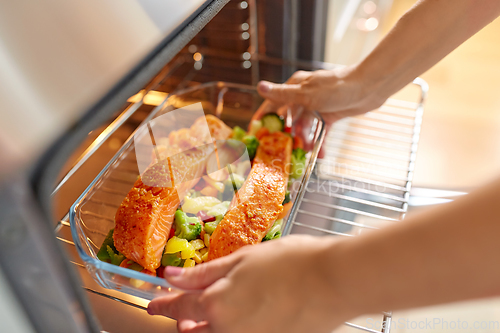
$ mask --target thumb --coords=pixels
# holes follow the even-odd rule
[[[190,268],[185,268],[170,266],[165,267],[164,275],[167,281],[174,286],[186,290],[196,290],[203,289],[209,286],[219,279],[225,277],[232,269],[235,266],[240,262],[241,256],[230,255],[225,257],[216,259],[212,261]]]
[[[298,104],[303,104],[306,102],[305,98],[306,96],[303,91],[300,84],[276,84],[266,81],[260,81],[257,87],[258,91],[261,96],[274,102],[278,104],[287,104],[291,103]]]

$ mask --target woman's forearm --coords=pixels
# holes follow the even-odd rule
[[[401,18],[388,34],[378,45],[356,68],[356,76],[362,78],[366,96],[380,97],[387,98],[408,84],[416,77],[426,71],[469,38],[500,15],[500,0],[461,0],[457,1],[445,0],[424,0],[419,2]]]
[[[406,13],[370,54],[360,63],[341,68],[311,72],[297,72],[284,84],[275,84],[264,81],[260,82],[258,88],[260,95],[277,105],[296,104],[303,106],[307,110],[316,110],[322,113],[325,120],[330,123],[344,117],[358,115],[375,109],[384,103],[386,99],[408,84],[431,67],[490,22],[500,15],[500,0],[422,0]],[[258,118],[268,111],[262,109],[254,116]]]
[[[491,296],[500,295],[500,180],[456,201],[410,217],[394,226],[333,245],[330,254],[333,263],[329,273],[336,285],[334,289],[345,292],[342,298],[346,300],[361,313],[372,313],[377,311],[402,309]]]

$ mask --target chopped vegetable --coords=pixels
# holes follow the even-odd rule
[[[182,239],[175,236],[168,240],[164,253],[166,254],[170,254],[180,252],[189,248],[190,245],[186,239]]]
[[[211,186],[206,186],[199,192],[202,194],[206,196],[212,196],[214,197],[218,195],[218,190]],[[219,184],[223,185],[222,183]]]
[[[290,177],[293,178],[300,178],[300,177],[303,173],[305,169],[306,156],[306,152],[302,149],[301,148],[297,148],[292,151],[291,162]]]
[[[212,221],[205,223],[204,229],[207,234],[211,235],[214,231],[218,224],[223,218],[224,216],[227,212],[230,205],[230,201],[225,201],[213,207],[208,211],[207,210],[207,215],[215,217],[215,221]]]
[[[245,130],[238,126],[233,127],[232,138],[233,139],[237,140],[242,141],[242,138],[247,134]]]
[[[206,211],[218,204],[222,202],[214,197],[209,197],[209,196],[193,198],[188,196],[184,198],[184,203],[182,204],[182,208],[184,212],[192,214],[196,214],[202,210]]]
[[[194,257],[195,253],[195,250],[193,246],[189,243],[188,243],[187,247],[185,250],[181,251],[181,258],[184,259],[188,259]]]
[[[282,204],[283,205],[284,205],[290,202],[291,200],[290,192],[287,189],[284,200]]]
[[[111,264],[116,265],[120,265],[121,263],[125,258],[125,256],[119,253],[115,253],[112,249],[111,246],[107,245],[106,247],[110,260]]]
[[[197,239],[190,242],[190,243],[193,247],[195,250],[199,250],[205,247],[203,240],[199,239]]]
[[[194,260],[190,259],[186,259],[186,260],[183,267],[185,268],[190,267],[194,267],[196,263]]]
[[[242,176],[236,173],[232,173],[229,177],[225,182],[225,186],[230,188],[235,191],[239,190],[243,184],[245,180],[246,179]]]
[[[114,245],[113,237],[114,229],[111,229],[108,233],[97,255],[98,259],[110,263],[114,265],[120,265],[125,258],[126,257],[117,251]]]
[[[100,249],[97,254],[98,259],[102,261],[109,262],[111,261],[110,255],[109,255],[107,247],[109,246],[110,247],[112,252],[114,253],[118,253],[114,245],[113,237],[114,229],[111,229],[108,233],[103,242]]]
[[[270,133],[279,132],[283,131],[284,127],[284,121],[278,114],[274,113],[270,113],[265,115],[261,119],[263,127],[267,128],[268,129]]]
[[[271,228],[266,235],[262,241],[268,241],[270,240],[279,238],[281,235],[281,224],[283,220],[281,219],[277,219],[279,220],[276,220]]]
[[[200,220],[196,217],[188,217],[183,211],[178,209],[175,214],[174,222],[175,226],[175,236],[183,239],[190,240],[194,240],[200,235],[201,231],[201,225]]]
[[[230,203],[230,201],[225,201],[221,203],[214,206],[209,210],[207,211],[207,215],[212,216],[216,216],[225,215],[229,207]]]
[[[246,146],[248,153],[249,159],[252,161],[255,156],[259,143],[258,139],[253,135],[245,135],[247,136],[243,137],[242,141]]]
[[[233,172],[225,182],[225,190],[223,194],[223,200],[228,201],[230,201],[233,197],[236,192],[241,188],[245,180],[245,178]]]
[[[203,211],[199,211],[197,214],[197,215],[204,223],[209,222],[211,222],[216,220],[216,218],[215,216],[211,216],[207,214]]]
[[[197,265],[198,264],[199,264],[203,262],[201,253],[199,251],[195,251],[195,256],[193,258]]]
[[[219,192],[224,192],[224,185],[222,182],[218,181],[216,181],[209,176],[203,176],[203,178],[207,184],[214,188]],[[224,178],[217,178],[223,180],[227,179],[227,171],[225,171],[224,174],[225,174]],[[219,170],[218,173],[221,173],[219,172],[224,170]]]
[[[188,196],[191,198],[197,198],[201,196],[202,196],[200,191],[197,191],[192,189],[188,192]]]
[[[210,247],[210,236],[209,234],[205,234],[204,237],[204,243],[207,248]]]
[[[125,258],[122,262],[121,261],[120,267],[122,267],[134,270],[140,272],[144,269],[141,265],[131,260]]]
[[[179,252],[175,253],[167,253],[163,254],[161,262],[162,266],[173,266],[180,267],[182,262],[182,260]]]
[[[256,135],[257,132],[261,129],[263,125],[261,120],[252,120],[251,124],[250,125],[249,133],[248,134],[252,135]]]
[[[216,227],[217,227],[218,223],[216,222],[206,222],[204,228],[205,232],[210,235],[214,232]]]

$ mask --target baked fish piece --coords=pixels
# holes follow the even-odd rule
[[[276,132],[262,137],[254,159],[252,168],[245,182],[234,198],[228,211],[211,236],[209,249],[208,260],[215,259],[229,254],[244,246],[260,243],[283,209],[282,204],[286,193],[292,148],[292,141],[291,137],[281,132]]]
[[[226,140],[233,131],[219,119],[210,115],[200,118],[188,129],[181,129],[169,137],[170,145],[165,151],[179,153],[163,158],[151,165],[136,182],[121,204],[115,216],[115,227],[113,238],[116,249],[127,258],[139,264],[149,271],[153,271],[159,267],[163,251],[174,219],[174,215],[180,203],[180,199],[196,184],[205,171],[207,160],[214,146],[207,137],[200,137],[200,133],[207,132],[200,130],[200,126],[205,126],[204,117],[211,133],[211,140]]]

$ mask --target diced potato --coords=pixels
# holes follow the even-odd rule
[[[187,268],[188,267],[194,267],[196,263],[194,260],[190,259],[186,259],[186,260],[183,267]]]
[[[197,239],[190,242],[190,243],[193,247],[195,250],[199,250],[205,247],[204,241],[200,239]]]
[[[202,194],[206,196],[210,196],[214,197],[217,196],[218,192],[218,190],[211,186],[206,186],[199,192]]]
[[[202,257],[203,262],[206,262],[208,259],[208,253],[209,252],[205,253]]]
[[[208,196],[199,197],[195,198],[186,197],[182,206],[182,210],[187,213],[196,214],[202,210],[208,210],[212,207],[216,205],[221,203],[221,201],[214,197]]]
[[[194,247],[190,244],[188,242],[188,248],[182,251],[181,254],[181,259],[186,259],[194,257],[195,253],[195,251]]]
[[[202,256],[207,253],[208,253],[208,248],[205,247],[200,250],[199,251]]]
[[[201,253],[199,251],[195,251],[195,254],[193,258],[196,263],[199,264],[203,262]]]
[[[212,216],[224,216],[227,212],[230,205],[230,201],[223,201],[223,202],[212,207],[207,211],[207,215]]]
[[[210,247],[210,235],[206,234],[204,236],[204,243],[207,248]]]
[[[192,248],[192,246],[190,245],[186,239],[182,239],[175,236],[174,236],[169,240],[168,240],[166,248],[164,253],[168,253],[166,254],[180,252]]]

